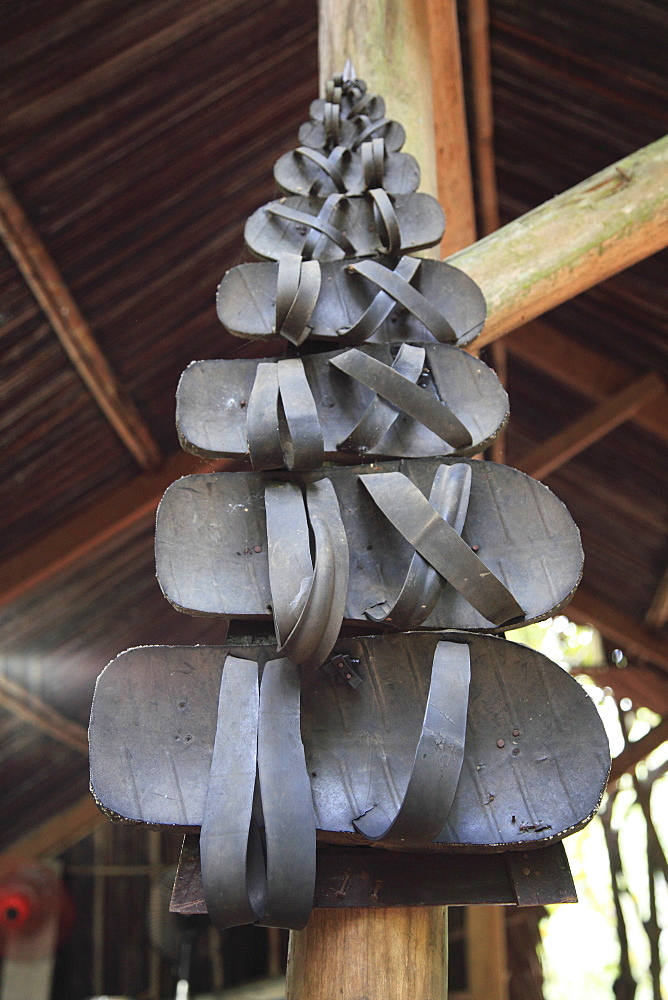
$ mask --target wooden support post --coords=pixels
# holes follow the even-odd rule
[[[111,425],[142,468],[155,469],[162,460],[161,451],[131,398],[117,379],[71,295],[49,253],[4,179],[0,175],[0,234],[76,369]]]
[[[658,374],[650,372],[629,384],[626,388],[615,394],[533,450],[515,466],[535,479],[542,479],[569,460],[627,420],[649,402],[665,393],[665,384]]]
[[[407,133],[405,149],[417,158],[421,169],[421,189],[439,198],[448,222],[440,253],[452,253],[475,240],[475,222],[455,0],[320,0],[319,46],[321,86],[351,58],[357,75],[386,100],[386,114],[405,125]],[[447,995],[446,955],[447,909],[398,908],[385,910],[316,910],[305,932],[291,935],[288,997],[315,1000],[335,995],[390,1000],[440,1000]]]
[[[442,908],[424,907],[376,909],[315,909],[304,931],[291,933],[288,958],[286,1000],[358,1000],[443,1000],[447,995],[447,937]]]
[[[668,244],[668,140],[667,136],[612,165],[450,258],[449,262],[463,270],[479,283],[487,302],[489,319],[474,345],[481,348],[526,322],[663,248]]]
[[[508,1000],[508,979],[505,916],[504,908],[497,906],[468,906],[466,912],[467,983],[470,1000]]]

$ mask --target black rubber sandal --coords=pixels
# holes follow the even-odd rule
[[[353,150],[358,149],[362,144],[376,138],[382,138],[387,152],[398,152],[403,146],[406,139],[405,129],[399,122],[383,117],[371,118],[363,114],[345,118],[341,115],[340,106],[335,104],[326,104],[322,121],[312,120],[301,125],[297,136],[301,145],[325,151],[340,145]]]
[[[351,455],[373,458],[411,458],[457,454],[463,456],[478,454],[493,440],[508,419],[508,398],[495,373],[480,361],[459,349],[440,344],[418,346],[402,345],[371,345],[346,351],[307,355],[299,359],[237,359],[194,362],[183,372],[176,395],[176,423],[182,447],[205,458],[248,458],[255,470],[278,468],[304,469],[320,467],[324,461],[348,461]]]
[[[332,468],[310,473],[224,473],[187,476],[169,487],[158,509],[156,532],[156,562],[158,581],[170,603],[185,613],[270,620],[277,603],[273,579],[281,602],[292,603],[310,580],[310,561],[305,549],[303,574],[290,585],[276,560],[297,543],[297,522],[286,522],[285,535],[267,522],[265,494],[282,482],[292,487],[294,506],[303,524],[311,487],[328,482],[338,502],[342,527],[334,527],[334,503],[327,517],[337,539],[336,557],[341,565],[344,531],[349,551],[349,574],[343,619],[392,628],[420,627],[496,631],[548,617],[566,605],[580,580],[583,559],[578,531],[564,505],[543,485],[510,467],[474,460],[417,459],[360,466]],[[300,482],[307,493],[306,502],[296,497]]]
[[[293,196],[262,206],[248,218],[244,232],[245,242],[250,251],[261,259],[278,260],[283,253],[300,254],[303,258],[330,261],[351,257],[375,256],[381,254],[406,254],[435,245],[441,240],[445,227],[445,218],[439,203],[429,195],[418,193],[391,197],[382,189],[374,189],[360,196],[331,195],[325,200]]]
[[[540,848],[582,828],[596,814],[611,766],[606,735],[595,705],[583,688],[558,665],[527,647],[495,637],[425,632],[388,636],[339,638],[335,658],[346,665],[344,671],[319,671],[302,686],[300,756],[299,683],[294,666],[276,658],[276,646],[259,643],[213,647],[140,647],[119,655],[99,676],[92,706],[90,728],[91,789],[100,807],[112,818],[170,830],[193,831],[202,825],[210,895],[227,879],[235,911],[222,914],[223,925],[251,920],[301,927],[312,873],[313,808],[318,841],[437,852],[488,852]],[[266,920],[261,857],[253,880],[246,873],[255,852],[252,841],[254,791],[263,806],[268,868],[275,871],[274,918]],[[291,870],[297,850],[303,851],[304,872]],[[258,666],[270,675],[256,695]],[[263,819],[256,808],[256,827],[261,830]],[[281,821],[292,809],[297,821]],[[218,850],[230,864],[219,864]],[[255,765],[256,732],[259,769]],[[291,893],[290,876],[298,883]]]
[[[281,156],[274,166],[274,178],[278,187],[287,194],[321,197],[325,197],[332,193],[361,194],[369,188],[384,188],[388,193],[396,195],[415,192],[419,186],[420,172],[417,162],[410,154],[386,150],[383,138],[376,138],[363,143],[355,151],[341,145],[335,147],[328,153],[303,145]]]
[[[279,334],[298,346],[308,337],[354,347],[367,341],[375,343],[431,343],[435,341],[463,345],[473,340],[482,329],[486,315],[485,300],[477,284],[463,272],[441,261],[405,256],[398,260],[387,258],[327,262],[305,261],[298,255],[283,254],[277,263],[262,262],[238,265],[226,273],[218,289],[217,308],[219,319],[232,334],[245,338],[266,337]]]

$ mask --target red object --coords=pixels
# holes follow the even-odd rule
[[[21,930],[30,920],[34,902],[27,893],[10,889],[8,890],[0,890],[0,929],[5,932],[15,932]]]
[[[30,939],[37,934],[47,921],[55,915],[58,921],[57,947],[62,944],[71,928],[74,917],[72,902],[60,880],[51,868],[34,861],[18,860],[0,872],[0,955],[4,954],[5,948],[10,941],[30,943]]]

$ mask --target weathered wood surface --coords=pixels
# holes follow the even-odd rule
[[[286,1000],[332,1000],[336,997],[350,999],[363,997],[367,1000],[443,1000],[447,995],[447,911],[440,907],[406,908],[369,910],[349,909],[315,911],[304,931],[291,932],[288,958]]]
[[[142,468],[149,470],[157,468],[162,459],[161,451],[132,399],[115,375],[44,244],[28,219],[4,178],[0,175],[0,234],[8,250],[12,255],[76,369],[111,425]]]
[[[610,606],[581,587],[568,607],[568,616],[577,623],[594,625],[605,636],[622,647],[627,656],[644,660],[668,672],[668,642],[658,633],[640,624],[628,615]]]
[[[482,855],[434,855],[323,845],[318,848],[314,907],[332,909],[356,907],[375,909],[386,907],[504,904],[517,906],[576,902],[576,893],[563,844],[559,842],[530,852],[511,852]],[[184,839],[170,906],[171,911],[186,915],[206,913],[197,834],[188,834]]]
[[[486,325],[474,345],[479,348],[668,245],[668,136],[610,166],[466,249],[449,258],[449,262],[465,271],[480,285],[487,301],[489,314]]]
[[[319,51],[321,92],[326,80],[342,69],[347,58],[351,59],[357,75],[368,83],[370,89],[385,98],[387,116],[400,121],[407,130],[406,150],[418,159],[422,175],[420,189],[437,196],[446,213],[447,226],[440,252],[445,255],[469,244],[476,236],[455,0],[403,0],[399,3],[380,3],[376,0],[320,0],[320,24]]]

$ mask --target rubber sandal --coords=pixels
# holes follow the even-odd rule
[[[391,197],[382,189],[375,189],[362,196],[331,195],[325,200],[292,196],[262,206],[247,219],[244,234],[245,242],[250,251],[260,258],[278,260],[283,252],[299,254],[304,258],[331,261],[347,257],[362,257],[383,254],[405,254],[436,245],[442,237],[445,227],[445,218],[440,205],[432,196],[420,193]]]
[[[298,134],[299,141],[301,145],[317,149],[328,150],[340,145],[353,150],[358,149],[362,143],[377,138],[382,138],[387,152],[396,152],[402,148],[406,139],[405,129],[399,122],[383,117],[372,119],[362,113],[350,118],[342,117],[339,105],[328,104],[324,110],[322,121],[311,120],[301,125]]]
[[[408,458],[451,455],[469,456],[484,451],[508,420],[508,397],[493,371],[467,353],[446,345],[409,346],[405,345],[374,345],[283,360],[238,359],[195,361],[183,372],[176,395],[176,424],[182,448],[206,458],[248,458],[255,470],[278,468],[318,468],[326,461],[345,461],[352,455],[373,458]]]
[[[383,117],[385,113],[385,104],[382,97],[368,92],[366,83],[362,80],[356,80],[347,83],[335,78],[327,82],[326,89],[326,97],[313,100],[310,105],[310,117],[314,120],[321,122],[325,120],[327,104],[337,104],[340,108],[341,117],[346,118],[359,114],[364,114],[372,120]]]
[[[611,762],[606,735],[595,705],[583,688],[558,665],[527,647],[497,637],[428,633],[338,639],[336,656],[357,679],[354,688],[341,672],[320,670],[302,686],[300,727],[297,677],[284,662],[270,680],[278,682],[266,744],[278,765],[265,776],[260,759],[259,794],[266,820],[280,791],[297,818],[266,838],[277,857],[292,850],[291,838],[307,845],[312,837],[311,811],[314,807],[318,841],[434,852],[520,850],[543,847],[583,827],[593,817],[604,791]],[[228,836],[237,860],[228,876],[244,884],[255,778],[254,738],[259,714],[256,688],[237,698],[227,693],[239,670],[256,679],[258,666],[276,672],[276,646],[258,644],[214,647],[143,647],[122,653],[100,674],[93,699],[90,727],[91,788],[99,806],[113,818],[171,830],[192,831],[213,817],[221,851]],[[300,728],[310,791],[305,790],[298,743]],[[210,808],[212,777],[220,800],[215,811]],[[311,849],[305,845],[303,862],[310,875]]]
[[[333,193],[361,194],[369,188],[383,188],[390,194],[408,194],[416,191],[420,180],[420,171],[416,160],[410,154],[388,151],[382,138],[376,138],[362,144],[354,151],[342,145],[335,147],[328,153],[303,145],[281,156],[274,166],[274,178],[278,187],[287,194],[323,197]]]
[[[277,605],[291,607],[297,596],[302,598],[311,573],[310,553],[290,557],[294,581],[290,583],[280,563],[301,541],[313,487],[328,482],[338,502],[338,513],[329,492],[326,519],[334,538],[331,548],[316,549],[316,562],[337,563],[336,586],[342,578],[343,544],[347,538],[349,565],[343,619],[395,628],[466,629],[493,632],[548,617],[567,604],[580,579],[583,556],[578,531],[564,505],[546,487],[513,468],[480,461],[424,458],[362,466],[331,468],[310,473],[225,473],[187,476],[168,488],[158,509],[156,531],[157,578],[166,597],[179,611],[237,619],[277,617]],[[275,495],[280,485],[292,486],[293,520],[278,524],[273,516]],[[339,615],[339,604],[332,598],[332,618]],[[302,482],[306,500],[296,494]],[[336,632],[327,617],[328,635]],[[319,653],[327,644],[318,637]],[[269,519],[265,494],[270,497]]]
[[[485,300],[477,284],[465,273],[441,261],[405,256],[397,260],[386,258],[327,262],[305,261],[297,255],[283,254],[279,261],[242,264],[228,271],[217,290],[217,310],[219,319],[233,335],[248,338],[281,335],[299,347],[307,337],[354,347],[368,340],[377,343],[395,343],[402,340],[410,343],[439,342],[463,345],[473,340],[482,329],[486,315]]]

